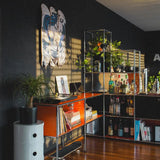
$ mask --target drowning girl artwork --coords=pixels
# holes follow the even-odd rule
[[[66,20],[64,15],[62,11],[60,10],[56,11],[52,5],[48,10],[48,8],[45,4],[41,4],[42,15],[41,34],[41,49],[42,53],[41,58],[41,65],[45,67],[49,65],[53,67],[58,65],[61,66],[65,63],[66,52],[66,48],[65,39],[66,39],[65,32],[65,28]]]

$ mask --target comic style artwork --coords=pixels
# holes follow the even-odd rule
[[[48,10],[48,8],[45,4],[41,4],[42,15],[41,34],[41,51],[42,49],[41,65],[45,67],[49,65],[54,67],[54,66],[58,65],[60,66],[64,64],[65,62],[66,53],[65,36],[65,28],[66,20],[64,15],[62,11],[60,10],[56,11],[52,5]]]

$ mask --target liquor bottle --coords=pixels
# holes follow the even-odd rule
[[[119,137],[123,137],[123,128],[122,119],[119,120],[118,131],[118,135]]]
[[[129,114],[129,98],[127,98],[126,106],[125,109],[126,107],[126,111],[125,115],[128,116]]]
[[[133,118],[130,122],[130,129],[129,133],[130,137],[132,137],[133,139],[134,135],[134,121]]]
[[[120,101],[120,114],[121,116],[125,116],[126,114],[126,106],[125,97],[122,97]]]
[[[109,119],[108,131],[108,135],[111,136],[113,136],[113,123],[112,119]]]
[[[122,84],[123,84],[123,80],[122,78],[120,82],[120,86],[119,93],[122,94],[123,93],[123,89]]]
[[[118,84],[117,79],[115,82],[114,93],[119,94],[119,82]]]
[[[115,136],[117,136],[118,132],[118,121],[116,117],[114,120],[114,127],[113,131]]]
[[[120,106],[119,97],[116,98],[115,107],[115,111],[116,115],[120,115]]]
[[[113,79],[112,81],[112,77],[109,82],[109,92],[110,94],[114,93],[114,87],[115,85]]]
[[[133,100],[131,98],[129,101],[129,114],[128,112],[129,116],[134,116],[134,111]]]
[[[122,94],[126,94],[127,92],[127,86],[125,80],[124,80],[121,87],[122,89]]]
[[[123,127],[124,137],[129,137],[129,128],[128,119],[125,119],[124,122],[123,126],[125,127]]]
[[[114,114],[114,99],[112,98],[110,99],[109,110],[109,114],[112,115]]]
[[[134,81],[133,79],[130,85],[130,93],[133,94],[134,92]]]

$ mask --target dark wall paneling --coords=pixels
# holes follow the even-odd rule
[[[158,71],[160,71],[160,61],[156,60],[158,61],[154,61],[154,58],[155,54],[159,54],[159,58],[160,56],[160,31],[153,31],[151,32],[147,32],[145,33],[146,45],[146,64],[149,69],[150,67],[150,75],[157,74]]]
[[[110,10],[98,3],[94,0],[16,0],[8,3],[8,1],[3,1],[1,6],[2,10],[2,17],[2,33],[0,47],[2,52],[0,52],[0,57],[2,61],[0,68],[0,76],[3,72],[3,81],[9,78],[10,80],[7,84],[3,84],[3,101],[0,110],[0,126],[3,131],[2,133],[3,135],[0,140],[3,139],[3,148],[0,152],[0,159],[9,160],[13,159],[13,122],[18,119],[17,112],[17,106],[14,105],[12,84],[16,75],[20,73],[30,73],[34,75],[36,74],[36,29],[40,29],[41,25],[41,2],[45,3],[48,7],[52,6],[63,11],[67,21],[66,28],[68,42],[70,38],[75,38],[82,39],[84,29],[95,29],[104,28],[109,30],[113,32],[113,40],[117,40],[122,41],[121,49],[136,49],[144,51],[144,32],[138,28]]]
[[[159,105],[160,103],[160,98],[158,97],[138,96],[136,96],[136,103],[135,101],[136,107],[136,118],[140,118],[153,119],[159,119],[160,111]],[[152,107],[152,112],[151,110]]]
[[[3,118],[2,120],[2,88],[1,84],[2,78],[2,43],[1,39],[2,35],[2,26],[1,28],[2,24],[1,26],[2,22],[1,7],[0,9],[0,123],[1,121],[2,122]],[[0,124],[0,140],[2,143],[2,123],[1,123]],[[1,142],[0,147],[0,151],[1,151],[3,147]],[[2,155],[0,153],[0,159],[2,159]]]

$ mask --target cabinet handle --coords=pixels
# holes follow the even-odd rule
[[[36,156],[37,154],[37,152],[33,152],[33,156]]]
[[[37,135],[35,132],[33,135],[34,138],[38,136]]]

